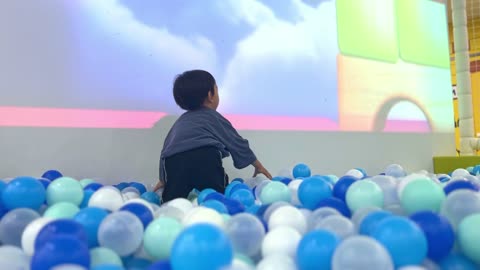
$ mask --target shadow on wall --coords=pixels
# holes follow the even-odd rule
[[[382,105],[375,115],[373,126],[373,132],[380,132],[384,131],[387,121],[388,116],[394,106],[400,103],[407,102],[413,105],[419,109],[424,115],[428,125],[428,129],[432,132],[432,122],[430,116],[426,113],[425,109],[412,99],[407,98],[403,97],[394,98],[389,100]]]

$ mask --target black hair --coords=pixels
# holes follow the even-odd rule
[[[190,70],[178,75],[175,79],[173,87],[173,93],[175,101],[179,107],[183,109],[188,111],[195,110],[201,108],[205,100],[208,96],[209,92],[213,93],[216,83],[215,79],[209,72],[202,70]]]

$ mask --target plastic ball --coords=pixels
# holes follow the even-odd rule
[[[232,192],[230,198],[234,200],[236,200],[243,204],[246,207],[248,207],[254,204],[255,203],[255,199],[253,194],[251,190],[249,189],[238,189],[236,190],[232,190]]]
[[[322,220],[329,216],[334,215],[341,215],[341,213],[335,209],[330,207],[321,207],[312,212],[309,217],[308,222],[308,226],[309,230],[313,230],[316,224],[320,223]]]
[[[263,205],[262,206],[263,213],[261,213],[261,209],[259,212],[260,216],[264,218],[264,220],[268,222],[270,218],[270,217],[273,213],[275,211],[279,208],[283,207],[284,206],[291,206],[290,204],[286,202],[280,201],[281,202],[276,202],[271,204]],[[264,208],[266,209],[263,209]]]
[[[355,270],[362,270],[366,269],[373,270],[393,270],[394,266],[391,258],[384,246],[374,239],[363,236],[353,236],[342,241],[334,252],[332,260],[332,270],[342,270],[346,269]]]
[[[358,230],[360,234],[368,236],[372,235],[372,234],[376,229],[379,223],[385,219],[392,216],[393,215],[389,212],[379,210],[381,211],[375,211],[371,212],[365,216],[364,217],[358,227]]]
[[[96,182],[92,179],[85,178],[87,179],[83,179],[79,181],[79,182],[82,187],[83,188],[84,188],[90,184],[93,183],[94,183]]]
[[[194,269],[203,270],[220,269],[223,267],[230,265],[233,259],[233,248],[231,243],[227,236],[222,230],[215,226],[208,224],[197,224],[187,228],[180,233],[174,242],[171,252],[170,260],[173,269],[178,270],[187,270]]]
[[[91,270],[124,270],[126,269],[121,266],[115,265],[100,265],[96,266],[90,269]]]
[[[357,181],[357,178],[356,178],[352,176],[344,176],[340,178],[339,178],[333,188],[333,196],[343,201],[346,201],[346,195],[347,191],[352,184]]]
[[[242,213],[232,217],[226,222],[225,231],[232,243],[234,251],[249,256],[255,256],[259,252],[261,248],[262,242],[266,233],[265,229],[263,225],[258,218],[250,214],[246,213]]]
[[[0,269],[13,269],[30,269],[30,258],[23,250],[16,246],[2,245],[0,248]]]
[[[451,254],[439,262],[439,266],[441,267],[441,270],[476,270],[477,266],[470,260],[464,256],[460,254]]]
[[[172,218],[166,217],[162,217],[155,220],[149,224],[145,231],[143,245],[147,254],[156,259],[166,259],[170,257],[170,251],[176,238],[182,230],[182,226],[180,222]]]
[[[265,257],[276,254],[281,254],[285,256],[293,257],[296,253],[297,247],[301,239],[301,234],[296,230],[292,228],[288,227],[279,227],[269,231],[266,235],[263,241],[261,249],[263,257]]]
[[[88,243],[88,237],[86,232],[82,225],[72,220],[68,219],[56,219],[58,220],[53,220],[44,225],[38,233],[34,242],[34,248],[35,252],[40,250],[44,246],[51,240],[63,235],[71,236],[87,245]],[[22,246],[23,244],[23,235],[22,237]]]
[[[87,234],[88,240],[88,246],[91,248],[98,246],[98,230],[101,223],[109,214],[106,210],[100,208],[94,207],[88,207],[80,210],[72,219],[82,225],[84,229]]]
[[[31,270],[49,270],[55,266],[63,264],[73,264],[88,268],[90,265],[90,254],[87,245],[82,241],[70,235],[60,235],[49,240],[39,249],[35,252],[31,260]]]
[[[91,264],[92,268],[97,266],[106,265],[112,265],[123,266],[123,263],[120,257],[112,250],[108,248],[104,247],[97,247],[90,250]]]
[[[372,233],[372,237],[381,243],[387,249],[391,256],[394,263],[395,267],[400,267],[410,265],[418,265],[426,258],[428,245],[426,238],[422,230],[412,221],[406,218],[400,217],[388,217],[380,222]]]
[[[329,207],[335,209],[341,213],[344,217],[350,218],[351,216],[351,212],[345,202],[339,199],[334,197],[330,197],[322,200],[317,204],[316,208],[327,207]]]
[[[339,237],[340,239],[344,239],[349,237],[355,234],[355,227],[353,223],[347,218],[341,215],[332,215],[327,217],[326,217],[319,222],[314,228],[328,231],[333,233]]]
[[[119,189],[121,191],[126,188],[129,187],[129,183],[123,182],[121,182],[116,185],[117,189]]]
[[[223,217],[216,211],[212,209],[204,207],[196,207],[188,212],[185,216],[182,221],[182,224],[186,227],[201,223],[206,223],[220,227],[223,227],[224,223]]]
[[[161,204],[161,200],[160,196],[156,194],[157,193],[151,191],[147,191],[141,195],[141,198],[153,204],[159,205]]]
[[[21,243],[22,235],[25,229],[31,222],[40,217],[38,213],[28,208],[17,208],[7,213],[0,221],[0,242],[4,245],[8,245],[20,247]]]
[[[303,237],[299,243],[296,254],[298,268],[301,270],[330,269],[333,255],[335,250],[341,241],[341,239],[337,236],[331,232],[323,230],[316,230],[307,234]]]
[[[480,264],[480,245],[478,244],[480,240],[480,232],[478,229],[480,226],[480,214],[474,214],[464,218],[460,223],[458,229],[458,241],[461,249],[467,257],[475,263]]]
[[[427,257],[435,261],[438,261],[444,258],[449,254],[453,247],[455,242],[455,234],[451,225],[446,218],[439,215],[433,212],[429,211],[425,211],[421,212],[418,212],[409,217],[421,228],[425,235],[428,243],[428,248]]]
[[[292,206],[282,206],[273,212],[268,220],[268,226],[270,230],[280,227],[286,226],[297,230],[300,234],[304,234],[307,230],[307,222],[304,217],[300,210]]]
[[[460,189],[468,189],[474,191],[478,191],[479,189],[478,185],[475,184],[469,181],[452,181],[445,186],[444,189],[445,194],[449,194],[453,191]]]
[[[63,202],[69,202],[73,204],[78,206],[82,202],[84,193],[82,187],[78,181],[72,178],[66,177],[62,177],[52,182],[48,187],[46,195],[47,195],[47,201],[48,205],[52,205],[56,203]]]
[[[138,190],[140,195],[146,192],[147,192],[147,190],[144,184],[137,182],[131,182],[129,186],[134,188]]]
[[[62,173],[56,170],[49,170],[44,173],[43,174],[41,177],[47,179],[51,181],[53,181],[59,178],[63,177]]]
[[[355,226],[357,230],[358,231],[359,231],[360,225],[365,217],[372,212],[381,210],[381,208],[372,206],[368,207],[364,207],[359,209],[352,215],[351,219]]]
[[[297,164],[293,169],[293,176],[294,178],[303,177],[310,177],[311,175],[311,171],[308,165],[301,163],[299,164]]]
[[[445,194],[441,187],[431,180],[427,179],[417,179],[407,184],[404,189],[400,198],[403,209],[409,214],[411,214],[419,211],[423,211],[427,210],[437,212],[440,210],[442,204],[445,199]]]
[[[476,165],[476,167],[475,165],[472,171],[472,174],[478,176],[480,173],[480,165]]]
[[[317,208],[318,203],[324,199],[328,198],[332,196],[332,189],[329,183],[323,180],[315,178],[306,178],[300,185],[298,191],[298,197],[303,206],[311,210],[313,210]]]
[[[41,217],[41,218],[36,219],[27,225],[24,230],[21,239],[21,246],[28,256],[32,256],[34,252],[34,247],[35,241],[39,232],[40,232],[45,225],[52,221],[52,219],[48,218]]]
[[[1,200],[6,209],[25,208],[29,208],[34,210],[38,210],[45,200],[46,196],[46,192],[44,186],[37,179],[30,177],[19,177],[10,181],[3,190],[1,194]]]
[[[462,176],[462,177],[465,176],[470,175],[470,171],[469,173],[466,169],[460,168],[458,169],[457,169],[453,171],[451,176],[453,177]]]
[[[295,270],[297,269],[295,263],[295,262],[292,258],[278,254],[274,254],[263,258],[258,264],[256,270],[271,270],[275,269],[290,270]]]
[[[98,241],[100,245],[111,249],[121,256],[127,256],[135,252],[140,246],[142,242],[144,229],[142,224],[138,217],[131,213],[126,211],[119,211],[108,215],[101,223],[98,230]]]
[[[476,192],[464,189],[466,190],[459,190],[452,192],[448,195],[446,199],[443,203],[441,210],[441,214],[447,218],[455,229],[461,221],[466,217],[472,214],[480,213],[480,193]]]
[[[241,184],[243,184],[237,181],[234,182],[232,182],[227,185],[225,190],[224,194],[226,197],[230,197],[232,189],[237,185]]]
[[[380,176],[375,176],[370,180],[374,182],[381,188],[384,195],[384,204],[385,206],[393,204],[397,204],[399,203],[399,199],[397,191],[397,180],[394,178],[390,176],[384,176],[378,175]]]
[[[154,263],[147,268],[147,270],[172,270],[170,262],[167,260],[163,260]]]
[[[94,182],[90,183],[83,187],[83,188],[85,191],[88,190],[96,191],[104,187],[102,184]]]
[[[83,199],[80,205],[79,206],[80,208],[84,208],[88,207],[88,204],[92,195],[93,195],[94,191],[90,190],[84,190],[84,194]]]
[[[352,169],[348,171],[344,174],[347,175],[352,176],[358,179],[361,179],[365,177],[366,175],[361,171],[357,169]]]
[[[390,164],[392,165],[388,165],[385,170],[385,175],[394,177],[398,178],[406,176],[406,173],[402,166],[401,166],[397,164]]]
[[[91,197],[88,203],[88,207],[97,207],[105,209],[111,211],[115,211],[119,209],[124,203],[123,197],[119,190],[113,187],[106,186],[101,188],[94,193]]]
[[[68,202],[59,202],[54,204],[47,208],[43,215],[45,217],[49,217],[54,219],[71,218],[77,214],[80,210],[78,206],[72,203]]]
[[[236,181],[240,184],[233,185],[230,191],[229,196],[226,197],[229,198],[230,198],[232,194],[236,191],[241,189],[250,190],[250,188],[246,184]]]
[[[133,214],[141,221],[144,228],[146,228],[150,222],[154,219],[153,212],[153,211],[146,206],[142,204],[138,203],[127,203],[118,210],[119,211],[125,211],[129,212]]]
[[[199,194],[197,198],[199,204],[202,204],[205,200],[208,195],[212,193],[213,193],[217,192],[213,189],[209,188],[202,190]]]
[[[170,217],[176,219],[176,220],[181,222],[183,219],[185,215],[183,211],[173,206],[163,205],[157,211],[156,209],[155,216],[156,218],[163,217]]]
[[[45,190],[46,190],[51,182],[52,181],[44,178],[39,178],[38,181],[44,186]]]
[[[301,204],[299,199],[298,196],[298,192],[300,185],[301,184],[303,180],[296,179],[296,180],[291,181],[288,185],[288,187],[290,190],[292,196],[291,201],[292,204],[295,205],[299,205]]]
[[[359,209],[364,207],[371,206],[383,207],[384,200],[383,193],[380,187],[375,183],[369,180],[364,180],[362,181],[358,181],[352,184],[348,190],[346,194],[346,202],[351,211],[354,212]]]
[[[270,182],[269,184],[264,187],[262,191],[260,196],[260,200],[265,204],[269,204],[275,202],[281,201],[290,202],[292,197],[290,191],[287,186],[280,182]]]
[[[212,209],[216,211],[221,214],[226,214],[228,213],[228,209],[227,208],[221,201],[215,200],[209,200],[202,203],[201,206]]]
[[[264,180],[257,185],[256,185],[252,191],[254,192],[255,198],[260,199],[261,193],[263,191],[264,187],[271,183],[271,181],[269,180]]]
[[[397,184],[397,192],[398,198],[401,198],[401,196],[406,185],[415,180],[422,179],[429,179],[424,175],[416,173],[415,174],[411,174],[401,179]]]
[[[173,200],[172,200],[167,203],[168,206],[172,206],[177,208],[181,210],[185,214],[190,211],[193,207],[193,205],[189,200],[182,198],[178,198]],[[211,195],[213,195],[212,193]]]

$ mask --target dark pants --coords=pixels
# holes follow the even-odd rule
[[[162,195],[163,203],[178,198],[187,198],[190,192],[194,189],[201,191],[208,188],[211,188],[223,194],[225,190],[225,187],[228,182],[228,178],[222,165],[222,156],[218,149],[211,147],[204,147],[177,154],[165,159],[166,180],[165,187]]]

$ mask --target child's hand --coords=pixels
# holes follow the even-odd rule
[[[258,160],[254,162],[253,165],[255,167],[255,171],[253,177],[255,177],[259,174],[264,174],[267,178],[271,180],[272,178],[271,174],[268,171]]]
[[[159,180],[159,181],[154,188],[154,192],[156,192],[161,189],[164,188],[165,185],[163,181],[161,180]]]

